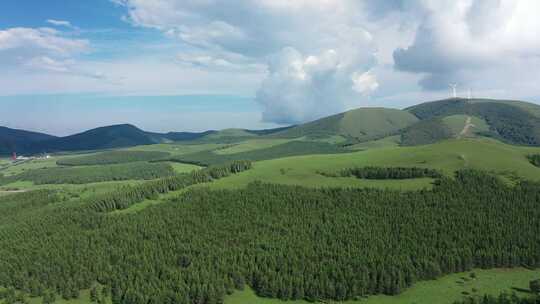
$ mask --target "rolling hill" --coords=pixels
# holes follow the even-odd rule
[[[13,129],[5,127],[0,127],[0,154],[10,154],[15,151],[27,149],[33,144],[43,141],[55,139],[56,137],[49,135],[41,133],[26,131],[25,130]]]
[[[406,146],[425,145],[452,138],[473,137],[490,137],[511,144],[531,146],[540,146],[540,105],[520,101],[481,99],[464,99],[456,98],[423,103],[402,110],[382,108],[361,108],[330,116],[295,126],[263,130],[235,129],[213,130],[202,132],[174,132],[164,133],[146,132],[132,125],[126,124],[101,127],[65,137],[56,137],[44,134],[4,128],[0,128],[0,154],[9,154],[14,151],[21,153],[32,153],[93,150],[119,148],[162,143],[178,142],[236,144],[250,140],[262,139],[285,140],[320,141],[343,146],[350,146],[360,143],[367,143],[393,136],[398,144]]]
[[[339,135],[349,139],[353,139],[357,141],[365,141],[379,138],[394,134],[400,130],[418,121],[418,118],[409,112],[396,109],[376,108],[360,108],[320,119],[315,121],[293,127],[289,129],[273,134],[272,137],[282,137],[286,138],[305,137],[303,136],[314,138]]]
[[[145,132],[132,125],[126,124],[118,125],[97,128],[77,134],[53,139],[40,142],[31,147],[32,153],[44,151],[50,152],[63,151],[72,151],[89,150],[106,149],[158,143],[163,141],[163,137],[150,133]]]
[[[490,129],[481,133],[481,135],[496,138],[507,143],[514,144],[536,146],[540,145],[540,106],[526,102],[502,100],[482,99],[467,99],[456,98],[424,103],[405,109],[423,121],[410,127],[405,133],[410,135],[411,132],[416,132],[418,129],[428,131],[427,129],[438,130],[429,140],[418,140],[408,141],[408,144],[425,144],[449,138],[451,133],[441,119],[453,115],[463,115],[474,116],[485,121]],[[426,121],[429,121],[428,126],[426,129]],[[420,132],[422,135],[426,132]]]

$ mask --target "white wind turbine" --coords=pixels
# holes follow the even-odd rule
[[[449,84],[449,85],[452,90],[453,94],[453,98],[457,98],[457,84],[453,83],[455,84]]]

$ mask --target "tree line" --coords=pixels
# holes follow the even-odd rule
[[[60,196],[27,193],[0,198],[0,209],[5,201],[8,205],[0,215],[14,220],[0,223],[0,285],[32,295],[51,293],[66,299],[77,297],[79,291],[100,284],[108,289],[114,304],[186,303],[209,304],[222,303],[225,296],[249,284],[259,296],[291,300],[346,300],[374,294],[397,294],[418,281],[436,278],[449,273],[468,271],[474,268],[521,267],[540,267],[540,183],[524,182],[511,186],[484,172],[466,170],[457,172],[454,178],[440,177],[431,190],[405,191],[370,189],[308,189],[303,187],[253,183],[242,190],[211,190],[197,187],[172,198],[166,202],[133,214],[113,216],[89,209],[86,201],[62,203]],[[229,167],[199,175],[202,180],[219,177],[243,168]],[[23,199],[35,202],[17,207],[9,202]]]
[[[381,167],[367,166],[365,167],[361,167],[347,168],[342,170],[337,173],[325,172],[318,172],[322,175],[330,177],[349,177],[353,176],[360,179],[401,179],[424,178],[438,178],[442,176],[440,172],[436,170],[428,168],[412,167]]]
[[[457,301],[453,304],[540,304],[540,296],[536,295],[526,296],[520,296],[515,293],[510,294],[506,293],[502,293],[498,296],[486,295],[479,297],[468,297],[461,301]]]
[[[109,181],[132,180],[147,180],[172,176],[176,173],[170,164],[166,163],[133,162],[133,163],[95,166],[73,167],[56,167],[28,170],[16,175],[5,177],[0,177],[0,184],[5,184],[21,180],[26,181],[30,181],[38,185],[45,184],[82,184]]]
[[[116,191],[104,194],[100,196],[89,198],[88,205],[91,210],[99,212],[107,212],[125,209],[137,203],[139,203],[147,199],[156,199],[161,194],[167,193],[170,191],[176,191],[191,185],[208,182],[218,179],[250,169],[252,165],[250,161],[235,161],[228,164],[220,166],[213,166],[186,174],[175,175],[167,178],[149,182],[139,185],[122,187]]]
[[[540,167],[540,154],[532,154],[534,155],[529,155],[528,158],[530,162],[534,165],[538,167]]]

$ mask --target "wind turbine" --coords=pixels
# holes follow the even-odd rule
[[[455,84],[449,84],[449,85],[452,90],[453,94],[453,98],[457,98],[457,84],[453,83]]]

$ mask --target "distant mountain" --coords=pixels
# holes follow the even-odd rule
[[[57,137],[50,135],[41,133],[15,129],[4,127],[0,127],[0,154],[10,154],[19,150],[24,150],[29,148],[33,144],[39,142],[54,139]]]
[[[44,134],[0,127],[0,154],[10,154],[14,151],[21,153],[32,153],[91,150],[119,148],[141,145],[184,141],[232,143],[254,138],[296,138],[304,140],[335,139],[327,142],[339,142],[344,145],[367,142],[393,136],[395,141],[402,145],[419,145],[432,143],[446,139],[476,136],[492,137],[510,144],[540,146],[540,105],[519,101],[480,99],[466,99],[454,98],[419,104],[403,110],[380,108],[361,108],[334,115],[296,126],[264,130],[226,129],[219,131],[154,133],[144,131],[130,124],[126,124],[101,127],[77,134],[64,137],[56,137]]]
[[[36,143],[32,148],[32,152],[39,152],[74,151],[87,150],[106,149],[158,143],[163,141],[162,137],[144,131],[130,124],[115,125],[97,128],[77,134],[53,139]]]

